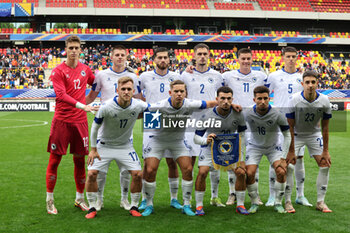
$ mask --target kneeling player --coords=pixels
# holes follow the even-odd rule
[[[317,179],[317,202],[316,209],[325,213],[332,212],[324,202],[325,197],[328,184],[329,174],[329,170],[331,163],[331,158],[328,150],[329,128],[329,120],[332,116],[330,102],[327,96],[319,93],[316,90],[318,86],[317,78],[318,74],[313,71],[306,71],[303,75],[303,79],[302,83],[304,91],[294,94],[289,103],[288,113],[286,114],[290,128],[292,140],[287,158],[287,162],[294,162],[295,152],[305,145],[308,147],[309,153],[315,160],[319,168],[319,173]],[[321,134],[320,122],[321,121],[322,132]]]
[[[86,183],[87,197],[89,204],[89,212],[85,217],[89,219],[95,217],[97,213],[96,208],[97,195],[98,189],[96,179],[99,171],[107,173],[108,168],[111,161],[115,160],[120,170],[128,170],[132,177],[131,188],[131,208],[129,211],[132,216],[142,216],[138,211],[138,203],[140,198],[142,185],[142,174],[140,162],[130,139],[133,127],[140,113],[147,109],[148,104],[140,100],[131,98],[134,94],[133,81],[130,77],[123,77],[118,80],[118,96],[110,100],[104,105],[102,105],[96,116],[92,125],[91,134],[91,149],[88,160],[88,178]],[[98,143],[96,143],[98,130],[104,124],[104,130]]]
[[[208,146],[216,136],[218,134],[231,134],[238,131],[243,140],[240,141],[244,144],[244,131],[247,128],[244,119],[243,114],[235,111],[232,108],[233,93],[231,88],[227,87],[220,87],[217,91],[217,96],[218,106],[206,113],[201,120],[205,121],[209,119],[214,119],[217,121],[221,121],[221,127],[217,128],[199,129],[195,131],[194,142],[197,144],[202,145],[198,163],[199,169],[195,185],[196,215],[200,216],[204,215],[203,202],[203,198],[205,193],[206,183],[206,178],[210,170],[213,169],[213,164],[210,146]],[[235,169],[237,179],[235,184],[237,200],[237,212],[243,214],[249,214],[244,205],[246,182],[244,163],[242,160],[239,167]],[[201,136],[206,135],[205,138]],[[244,145],[240,147],[243,149]],[[242,157],[243,159],[243,152]]]
[[[280,111],[270,106],[269,89],[264,86],[259,86],[254,89],[254,99],[255,105],[244,113],[248,128],[251,132],[247,142],[246,160],[247,172],[247,188],[252,204],[249,210],[250,213],[256,213],[258,209],[258,199],[257,186],[255,182],[255,173],[258,166],[263,155],[266,155],[270,163],[275,170],[277,178],[277,182],[275,182],[275,210],[279,213],[286,213],[281,203],[283,198],[286,184],[286,171],[287,165],[284,159],[290,143],[290,132],[288,131],[289,127],[286,119]],[[277,145],[278,137],[278,132],[282,131],[284,138],[283,147]]]

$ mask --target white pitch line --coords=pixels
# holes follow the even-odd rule
[[[0,127],[0,129],[15,128],[17,128],[32,127],[46,125],[49,123],[46,121],[33,120],[21,119],[1,119],[0,117],[0,121],[7,120],[11,121],[28,122],[37,122],[41,124],[34,124],[18,126],[6,126]]]

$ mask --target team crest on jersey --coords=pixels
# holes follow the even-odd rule
[[[130,114],[131,117],[134,117],[136,114],[135,110],[134,112],[133,110]]]
[[[57,146],[56,148],[56,144],[52,143],[51,145],[51,149],[54,150],[56,150]]]
[[[170,77],[168,78],[169,82],[173,82],[174,80],[174,78],[172,77]]]
[[[301,79],[299,77],[296,81],[298,81],[296,82],[300,84],[301,83]]]
[[[213,78],[209,77],[208,80],[209,83],[213,83],[214,82]]]
[[[252,81],[254,84],[257,80],[257,78],[255,77],[254,78],[253,76]]]
[[[232,126],[236,126],[238,123],[237,119],[236,121],[235,119],[232,123]]]
[[[81,74],[84,78],[86,75],[85,71],[81,71]]]
[[[268,120],[267,123],[268,127],[269,126],[273,125],[273,121],[272,120]]]

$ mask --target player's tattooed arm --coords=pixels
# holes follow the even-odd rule
[[[321,160],[325,160],[326,165],[329,167],[331,166],[331,157],[328,150],[329,146],[329,119],[325,119],[321,121],[322,132],[323,142],[323,151],[321,155]]]
[[[291,140],[288,153],[287,152],[286,163],[288,164],[290,163],[295,164],[296,162],[295,150],[294,145],[294,133],[295,119],[287,118],[288,122],[290,128]]]

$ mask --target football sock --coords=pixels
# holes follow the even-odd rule
[[[131,207],[136,206],[134,207],[138,207],[140,196],[141,198],[141,193],[139,192],[137,193],[133,193],[129,194],[131,195]]]
[[[294,176],[293,178],[294,170],[294,166],[293,164],[289,164],[287,170],[286,184],[285,193],[285,202],[291,202],[291,197],[294,185]]]
[[[298,159],[296,160],[295,169],[295,175],[296,183],[297,197],[305,196],[304,195],[304,190],[305,172],[304,163],[304,159]]]
[[[147,206],[152,205],[153,207],[153,198],[155,193],[156,187],[156,182],[150,182],[144,181],[144,189],[145,195],[147,202]]]
[[[89,209],[93,207],[96,208],[96,204],[97,196],[98,195],[97,192],[86,192],[87,199],[89,204]]]
[[[99,200],[103,201],[103,197],[104,189],[106,181],[106,177],[107,173],[100,171],[99,170],[97,177],[96,181],[97,181],[98,188],[98,192],[97,197]]]
[[[319,169],[319,173],[317,179],[316,186],[317,184],[317,202],[324,201],[327,189],[329,177],[329,167],[320,167]]]
[[[46,173],[46,186],[47,192],[52,193],[53,193],[57,178],[57,171],[58,165],[59,165],[62,158],[62,156],[60,155],[56,155],[52,153],[51,152],[48,165]]]
[[[242,204],[244,207],[245,195],[246,191],[245,190],[243,191],[236,191],[236,194],[237,206],[241,206]]]
[[[247,186],[248,194],[251,199],[251,203],[254,204],[258,204],[258,194],[257,192],[258,186],[255,182],[254,184],[248,185]]]
[[[195,192],[196,208],[200,206],[203,206],[203,202],[205,191],[195,191]]]
[[[142,188],[141,192],[142,196],[142,200],[145,200],[146,199],[145,188],[144,189],[145,185],[145,179],[142,179]]]
[[[46,201],[53,200],[54,200],[53,193],[51,192],[47,192],[47,194]]]
[[[218,189],[220,178],[220,170],[214,170],[209,172],[210,176],[211,186],[211,196],[212,200],[213,198],[217,198],[218,196]]]
[[[257,186],[257,192],[259,196],[258,186],[259,182],[259,165],[256,170],[255,177],[255,182]]]
[[[228,176],[229,190],[229,194],[231,195],[236,193],[235,188],[236,179],[236,175],[235,175],[234,171],[230,170],[228,170]]]
[[[179,178],[168,178],[169,187],[170,191],[171,199],[176,199],[177,201],[178,194],[179,182]]]
[[[128,171],[124,171],[120,173],[120,179],[121,195],[121,200],[128,200],[128,194],[130,182],[131,176],[129,172]]]
[[[85,183],[86,178],[85,169],[85,158],[83,157],[79,157],[73,156],[74,166],[74,175],[76,186],[77,192],[82,193],[84,193]]]
[[[275,205],[277,204],[281,204],[284,196],[286,186],[286,182],[282,183],[281,183],[277,181],[273,183],[275,183]]]
[[[191,196],[193,187],[193,180],[187,181],[183,179],[182,180],[182,189],[183,193],[184,205],[189,205],[190,203]]]
[[[276,174],[274,169],[272,165],[269,168],[269,193],[270,191],[269,197],[275,197],[275,188]]]
[[[84,199],[84,193],[76,192],[76,200]]]

